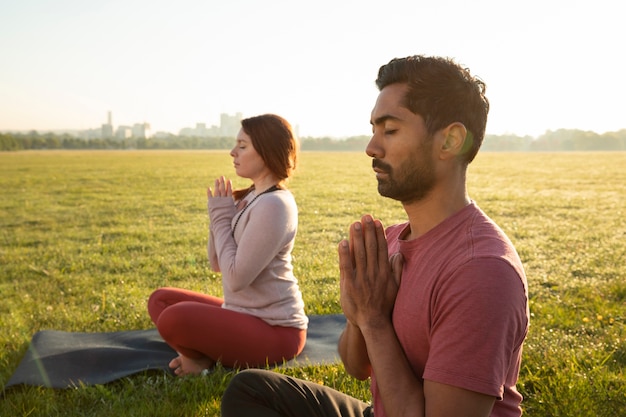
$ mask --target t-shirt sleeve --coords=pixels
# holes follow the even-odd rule
[[[434,295],[435,299],[431,313],[432,326],[431,327],[430,352],[423,375],[425,379],[495,396],[501,400],[511,362],[515,363],[514,357],[518,352],[527,331],[526,300],[525,288],[522,280],[512,266],[504,260],[495,257],[475,259],[462,266],[449,278],[441,282]]]

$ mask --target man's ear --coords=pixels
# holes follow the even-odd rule
[[[455,157],[461,155],[465,150],[464,145],[467,138],[467,129],[461,122],[455,122],[443,129],[443,140],[441,143],[441,150],[442,156]]]

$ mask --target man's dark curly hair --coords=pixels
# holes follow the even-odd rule
[[[380,67],[376,83],[379,90],[389,85],[397,83],[406,83],[409,87],[405,99],[405,107],[415,114],[422,116],[426,124],[427,131],[431,135],[452,123],[459,122],[465,126],[468,132],[461,157],[468,165],[474,159],[483,141],[489,108],[489,102],[485,95],[486,85],[482,80],[470,74],[469,69],[462,67],[450,58],[415,55],[403,58],[394,58],[387,64]]]

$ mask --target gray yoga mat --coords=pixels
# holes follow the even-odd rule
[[[55,388],[68,388],[81,385],[102,384],[148,370],[164,370],[169,372],[168,363],[177,354],[163,341],[156,329],[95,333],[67,332],[51,330],[38,331],[33,337],[29,347],[14,373],[6,384],[5,388],[22,384]],[[298,357],[285,363],[283,366],[299,366],[335,363],[340,360],[337,351],[338,338],[345,324],[344,315],[309,316],[310,321],[307,336],[307,342],[303,351]]]

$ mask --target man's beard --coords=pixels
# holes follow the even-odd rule
[[[405,163],[396,169],[377,159],[373,159],[372,166],[382,171],[387,174],[387,178],[382,179],[378,177],[378,192],[382,196],[397,200],[404,204],[407,204],[419,201],[425,198],[434,187],[436,180],[433,165],[429,158],[422,158],[421,162],[406,160]]]

